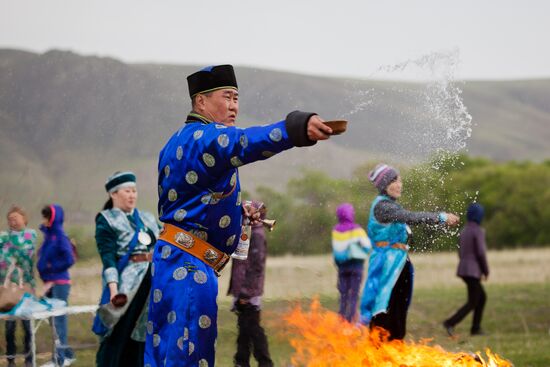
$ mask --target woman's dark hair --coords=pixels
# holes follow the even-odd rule
[[[108,210],[113,208],[113,202],[112,198],[109,198],[105,203],[103,207],[103,210]]]
[[[42,208],[41,213],[44,218],[48,220],[51,220],[52,214],[51,206],[47,205]]]

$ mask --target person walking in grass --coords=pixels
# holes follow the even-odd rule
[[[486,252],[485,230],[480,226],[484,216],[484,207],[477,203],[471,203],[467,210],[467,222],[460,234],[459,239],[459,263],[457,271],[457,276],[461,278],[466,283],[468,295],[466,303],[452,316],[443,322],[443,326],[449,335],[453,337],[455,326],[465,318],[469,313],[473,311],[473,317],[470,332],[471,335],[483,335],[484,331],[481,327],[482,316],[487,297],[481,282],[483,280],[487,280],[489,273],[489,269]]]

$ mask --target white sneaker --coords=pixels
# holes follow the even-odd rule
[[[67,358],[64,360],[63,367],[71,366],[76,360],[76,358]]]
[[[67,358],[64,360],[63,367],[67,367],[72,365],[76,360],[76,358]],[[52,361],[50,361],[40,366],[41,367],[56,367],[56,364]]]

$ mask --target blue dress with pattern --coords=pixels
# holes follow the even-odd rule
[[[375,315],[383,312],[387,312],[389,303],[393,289],[406,263],[408,256],[408,251],[390,246],[396,243],[407,243],[408,236],[405,223],[398,222],[386,223],[382,223],[378,222],[374,214],[374,209],[379,202],[385,200],[392,200],[384,195],[378,195],[371,205],[367,230],[368,235],[374,246],[369,261],[368,272],[367,279],[365,283],[360,305],[360,321],[367,326]],[[390,245],[383,247],[379,247],[375,244],[382,241],[387,241]]]
[[[160,220],[191,232],[227,254],[231,254],[236,248],[241,229],[241,195],[238,172],[239,166],[267,158],[294,146],[289,137],[284,120],[270,125],[245,128],[227,127],[222,124],[203,121],[189,122],[173,135],[160,153],[159,164],[159,202],[158,207]],[[211,268],[195,257],[160,239],[156,245],[153,259],[152,272],[153,276],[147,329],[145,367],[200,366],[214,366],[217,331],[217,305],[218,279]]]

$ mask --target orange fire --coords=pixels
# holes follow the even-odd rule
[[[354,325],[343,321],[337,313],[322,309],[318,300],[313,300],[308,313],[302,312],[301,308],[297,307],[284,317],[293,333],[290,342],[296,351],[291,360],[293,366],[322,367],[350,366],[379,367],[433,367],[437,366],[454,367],[512,367],[511,363],[486,349],[486,359],[478,352],[474,354],[448,352],[439,346],[429,346],[427,340],[423,340],[418,343],[397,340],[387,341],[387,332],[381,328],[370,331],[367,327]]]

